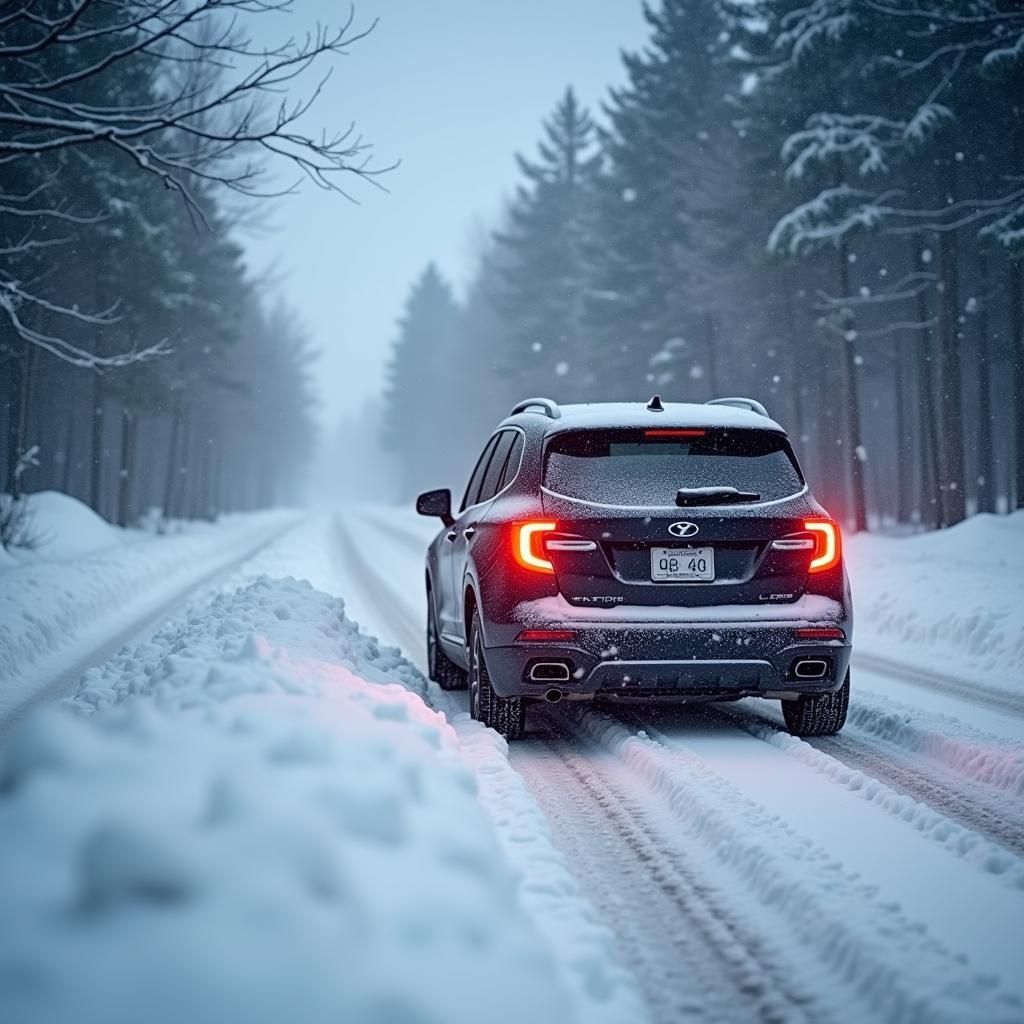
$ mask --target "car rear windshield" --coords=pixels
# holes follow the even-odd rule
[[[675,506],[678,490],[688,488],[728,487],[760,496],[758,500],[769,501],[790,496],[802,490],[803,480],[788,442],[781,434],[767,431],[732,429],[709,429],[703,432],[687,431],[688,436],[675,436],[672,430],[659,431],[666,436],[653,436],[645,430],[589,430],[554,435],[545,449],[544,485],[550,490],[569,497],[606,504],[630,506]]]

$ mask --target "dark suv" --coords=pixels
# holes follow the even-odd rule
[[[442,518],[444,527],[428,548],[427,571],[429,676],[447,689],[470,687],[471,715],[510,738],[520,737],[529,700],[718,701],[754,696],[781,699],[787,728],[798,736],[831,734],[843,727],[848,706],[852,611],[838,525],[811,496],[784,430],[752,399],[728,398],[700,404],[663,404],[656,395],[648,404],[559,405],[540,397],[519,403],[491,436],[478,461],[456,516],[448,490],[428,491],[416,500],[419,513]]]

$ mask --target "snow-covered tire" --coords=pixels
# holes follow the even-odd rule
[[[470,710],[472,718],[497,731],[508,740],[516,740],[522,737],[525,729],[525,703],[520,697],[504,698],[497,695],[492,688],[483,653],[482,632],[480,628],[479,613],[474,611],[470,635],[470,668],[469,672]]]
[[[781,701],[785,724],[790,734],[799,737],[809,737],[831,735],[838,733],[846,722],[850,692],[850,675],[848,671],[842,686],[833,692],[813,695],[803,695],[794,700],[785,700]]]
[[[457,690],[466,688],[468,681],[467,672],[455,664],[445,653],[439,642],[432,593],[428,588],[427,595],[427,636],[428,674],[430,679],[436,682],[444,690]]]

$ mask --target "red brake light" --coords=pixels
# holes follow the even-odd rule
[[[649,429],[644,431],[645,437],[658,437],[662,438],[681,437],[702,437],[706,435],[706,431],[702,429]]]
[[[801,639],[845,639],[845,633],[840,627],[805,627],[794,629],[794,637]]]
[[[575,631],[554,629],[523,629],[516,637],[516,641],[551,642],[568,642],[575,639]]]
[[[826,519],[811,519],[804,522],[804,529],[812,533],[815,541],[815,547],[809,566],[809,573],[815,573],[825,571],[833,568],[839,563],[841,556],[841,538],[838,526],[834,521]]]
[[[543,534],[557,529],[557,523],[550,521],[537,521],[517,524],[513,527],[512,542],[512,552],[516,562],[524,568],[532,571],[554,574],[554,567],[550,560],[545,557],[543,546]]]

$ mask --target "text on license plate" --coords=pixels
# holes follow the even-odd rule
[[[714,549],[710,547],[688,548],[664,548],[656,547],[651,550],[651,577],[653,581],[711,581],[715,580],[714,557]]]

